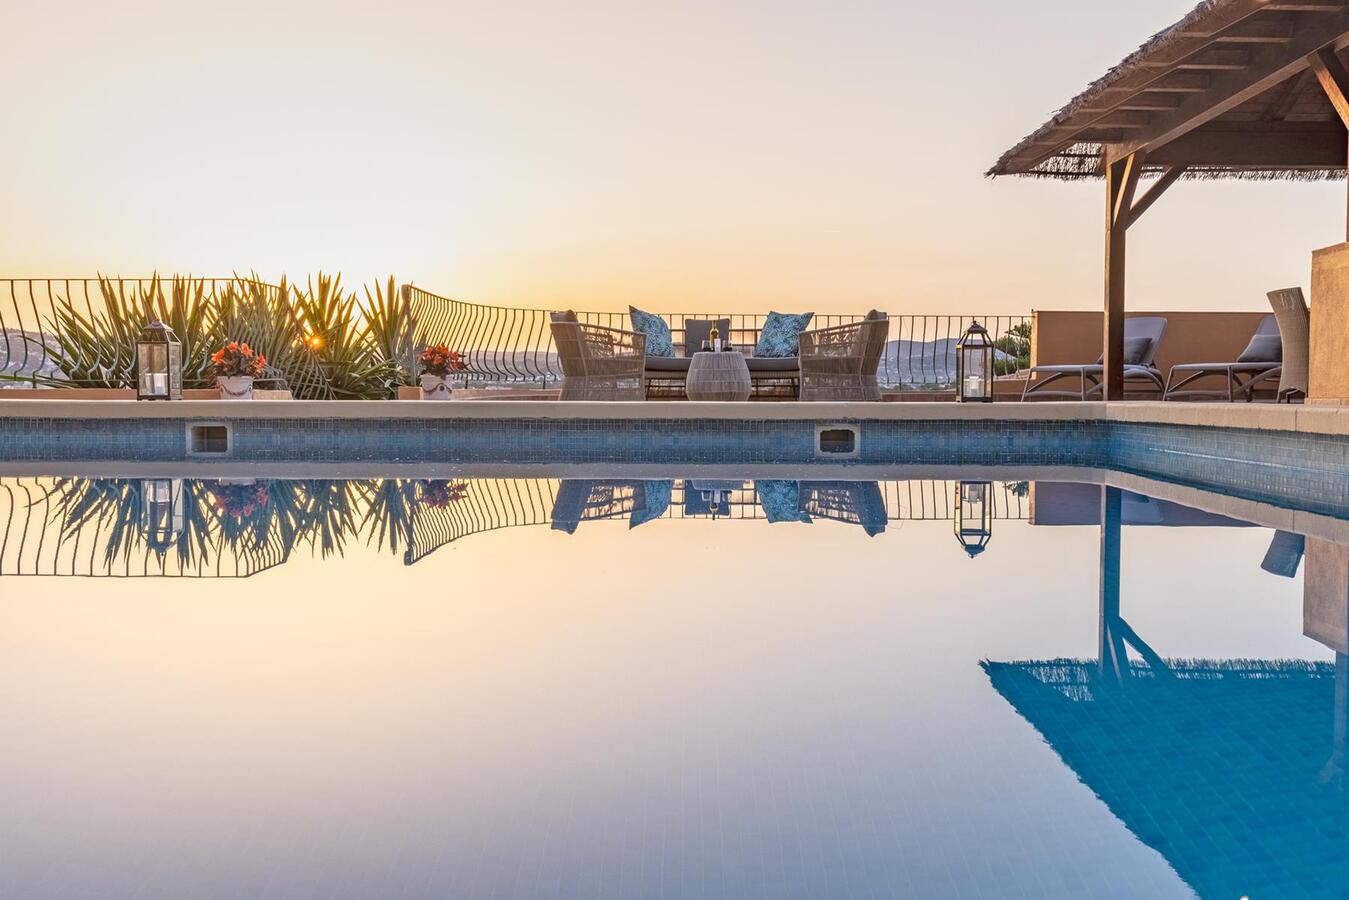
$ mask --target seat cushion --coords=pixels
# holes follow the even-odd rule
[[[710,332],[714,320],[706,319],[694,319],[690,318],[684,320],[684,355],[690,357],[702,349],[703,342],[709,340]],[[715,320],[720,339],[724,341],[729,340],[730,324],[730,318],[720,318]]]
[[[687,357],[659,357],[647,356],[645,363],[646,372],[659,373],[687,373],[690,367],[691,359]]]
[[[1253,337],[1248,345],[1238,358],[1238,362],[1245,363],[1276,363],[1282,361],[1282,344],[1280,335],[1272,334],[1258,334]]]
[[[762,357],[758,356],[747,358],[746,363],[750,373],[761,372],[778,372],[787,373],[796,372],[799,368],[799,358],[794,355],[790,357]]]
[[[813,317],[813,313],[789,314],[770,312],[761,330],[754,353],[755,357],[772,358],[796,357],[799,352],[799,333],[807,327]]]
[[[633,331],[646,336],[646,357],[675,357],[675,351],[669,326],[660,316],[630,306],[630,315]]]
[[[560,323],[576,323],[578,320],[577,315],[574,311],[568,310],[566,311],[556,311],[550,312],[550,321]]]

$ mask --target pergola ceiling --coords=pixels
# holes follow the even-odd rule
[[[1346,131],[1340,110],[1330,101],[1322,81],[1349,83],[1338,53],[1349,41],[1349,11],[1344,0],[1209,0],[1149,41],[1069,103],[1041,127],[1001,157],[988,175],[1022,175],[1071,179],[1103,176],[1107,164],[1144,149],[1148,171],[1183,166],[1187,177],[1297,178],[1312,179],[1343,177],[1346,164]]]

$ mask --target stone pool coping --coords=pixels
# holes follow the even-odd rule
[[[139,419],[337,419],[440,420],[522,419],[778,421],[870,420],[875,421],[1110,421],[1261,430],[1349,436],[1349,407],[1234,403],[1092,402],[1049,402],[973,404],[930,402],[884,403],[707,403],[535,401],[402,402],[394,401],[257,401],[232,403],[220,401],[141,402],[125,400],[0,400],[0,423],[7,419],[60,418],[102,420]]]

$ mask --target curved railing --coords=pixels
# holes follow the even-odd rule
[[[33,387],[53,378],[70,387],[105,386],[105,380],[85,382],[61,373],[57,345],[61,310],[92,321],[107,312],[102,288],[105,283],[120,296],[139,299],[153,293],[156,285],[166,294],[175,288],[173,277],[157,277],[58,277],[0,278],[0,388]],[[181,277],[191,291],[201,290],[200,300],[211,306],[229,289],[245,286],[273,303],[281,299],[281,286],[246,277]],[[302,347],[296,368],[286,374],[287,386],[298,397],[329,400],[334,394],[313,353]],[[134,347],[117,347],[118,359],[103,358],[109,352],[105,346],[90,347],[76,357],[82,370],[111,371],[129,359]],[[304,331],[291,302],[287,298],[285,312],[294,331],[296,346],[304,345]],[[186,360],[192,345],[204,337],[199,334],[179,334]]]
[[[415,324],[415,344],[419,347],[442,342],[465,355],[469,367],[464,379],[471,385],[497,384],[549,388],[560,384],[563,375],[549,329],[549,310],[487,305],[446,298],[407,284],[401,290]],[[877,373],[882,386],[900,388],[946,388],[954,384],[955,342],[973,319],[983,323],[999,346],[999,366],[1004,374],[1013,374],[1028,364],[1030,316],[978,316],[943,314],[891,316],[887,347]],[[766,314],[688,313],[664,313],[677,347],[683,343],[684,322],[689,319],[731,319],[730,340],[741,345],[755,343]],[[576,312],[580,322],[610,328],[631,329],[627,312]],[[863,315],[816,314],[810,327],[823,328],[857,322]]]

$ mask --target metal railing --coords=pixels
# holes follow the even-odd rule
[[[58,345],[61,309],[90,320],[100,318],[107,310],[99,277],[37,277],[33,278],[0,278],[0,377],[0,389],[39,386],[46,378],[58,378],[72,386],[105,386],[105,382],[69,379],[61,372]],[[329,398],[333,395],[328,382],[312,352],[297,355],[304,365],[289,375],[290,384],[277,384],[289,388],[298,396]],[[244,277],[185,277],[194,288],[200,284],[203,302],[213,303],[225,290],[242,285],[260,289],[271,301],[280,300],[280,286]],[[149,277],[118,277],[104,279],[115,291],[137,298],[151,291],[156,279]],[[111,371],[123,360],[93,357],[79,360],[83,368]],[[303,340],[303,330],[288,297],[287,306],[298,346]],[[197,334],[178,334],[187,360],[191,346],[206,336]],[[173,277],[166,276],[157,280],[166,294],[172,289]],[[128,346],[120,351],[130,355],[134,349]],[[135,387],[129,382],[119,386]]]
[[[469,367],[464,376],[467,384],[554,387],[563,379],[561,367],[552,341],[549,310],[477,304],[443,297],[407,284],[402,290],[415,324],[415,344],[420,347],[441,342],[464,354]],[[1000,348],[997,362],[1001,374],[1015,374],[1028,364],[1030,316],[974,316],[970,315],[892,315],[886,349],[878,369],[878,379],[884,387],[911,389],[949,387],[954,383],[956,342],[972,320],[983,324]],[[766,318],[764,314],[676,313],[662,315],[670,326],[676,348],[682,347],[686,319],[730,319],[730,340],[738,345],[753,345]],[[624,330],[632,328],[627,312],[576,312],[582,323]],[[816,314],[809,327],[822,328],[855,323],[863,315]]]

